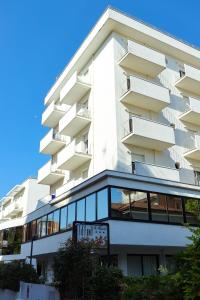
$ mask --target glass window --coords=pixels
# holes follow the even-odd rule
[[[46,236],[47,230],[46,231],[47,225],[47,216],[43,216],[41,219],[41,237]]]
[[[185,206],[185,208],[186,222],[193,225],[198,225],[197,218],[200,214],[200,200],[192,198],[187,198],[184,200]]]
[[[169,222],[174,223],[183,223],[183,213],[182,204],[182,200],[181,198],[176,196],[170,195],[171,196],[167,196],[167,202],[168,214]]]
[[[61,207],[60,216],[60,229],[61,231],[66,230],[67,226],[67,206],[66,206],[62,208]]]
[[[144,275],[142,273],[142,257],[139,255],[128,255],[127,258],[127,266],[128,270],[127,268],[128,274],[130,276],[140,276]]]
[[[41,218],[39,219],[37,219],[37,237],[40,238],[41,236]]]
[[[85,221],[85,199],[82,199],[78,201],[77,204],[77,221]]]
[[[157,273],[158,266],[157,263],[157,256],[153,255],[144,255],[143,258],[143,275],[147,276],[150,275],[156,275]]]
[[[51,213],[47,215],[47,235],[51,235],[53,232],[53,213]]]
[[[86,198],[86,221],[91,221],[91,222],[96,220],[96,194],[93,194],[87,197]]]
[[[76,204],[74,203],[72,203],[68,205],[68,213],[67,224],[67,228],[71,228],[73,225],[74,220],[75,222],[75,206]]]
[[[151,193],[150,196],[151,212],[152,216],[152,220],[155,221],[168,222],[167,206],[167,202],[166,195],[160,194],[155,194]]]
[[[106,189],[99,191],[97,194],[97,217],[98,221],[100,219],[107,218],[108,216],[108,189]]]
[[[33,220],[31,223],[31,236],[32,238],[36,236],[37,232],[37,224],[36,220]]]
[[[175,256],[171,255],[166,255],[165,260],[166,258],[166,267],[168,272],[170,273],[174,273],[176,270],[176,261]]]
[[[60,210],[59,209],[55,211],[54,210],[53,217],[53,233],[55,233],[59,231],[59,224],[60,214]]]
[[[130,200],[129,193],[131,192],[125,189],[111,188],[111,216],[114,217],[125,219],[129,219],[130,217]]]
[[[130,191],[128,195],[130,200],[131,213],[131,217],[134,219],[144,220],[148,220],[149,219],[148,210],[148,202],[147,193],[142,192],[138,191]]]

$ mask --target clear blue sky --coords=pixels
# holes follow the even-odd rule
[[[54,82],[56,77],[62,70],[105,9],[110,5],[174,35],[200,47],[200,25],[199,21],[200,1],[196,0],[120,0],[78,0],[74,1],[66,0],[0,0],[0,94],[1,104],[0,108],[1,116],[0,163],[0,197],[5,195],[10,188],[32,175],[37,175],[37,171],[49,158],[39,153],[39,142],[47,130],[40,125],[43,108],[43,98]]]

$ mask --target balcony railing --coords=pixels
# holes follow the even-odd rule
[[[79,76],[76,71],[62,89],[60,93],[60,102],[69,105],[73,105],[74,103],[79,101],[91,88],[90,82],[84,81],[87,80],[84,76]]]
[[[64,117],[60,120],[59,125],[59,132],[68,136],[72,137],[76,135],[91,122],[90,115],[88,108],[88,106],[83,104],[77,104],[75,103],[67,112]]]
[[[193,94],[200,95],[200,70],[190,66],[186,65],[184,65],[184,70],[181,70],[180,73],[180,79],[175,83],[176,87],[180,88],[189,92]]]
[[[120,100],[122,103],[126,103],[132,105],[142,108],[147,109],[158,112],[168,105],[169,105],[170,101],[170,97],[168,89],[154,82],[148,81],[142,78],[141,78],[134,76],[130,76],[128,77],[127,78],[127,88],[122,96]]]
[[[185,99],[186,108],[184,112],[180,115],[179,119],[182,121],[190,123],[196,125],[200,125],[200,99],[195,98],[191,97],[184,97]]]
[[[157,76],[158,74],[166,68],[165,56],[162,54],[150,48],[132,41],[128,40],[127,42],[126,51],[125,55],[122,57],[119,63],[122,67],[128,68],[140,73],[153,77]]]
[[[198,134],[192,134],[190,139],[190,143],[188,145],[188,150],[184,153],[184,157],[190,160],[196,161],[200,161],[200,135]]]
[[[66,137],[60,134],[53,129],[52,128],[42,140],[41,139],[40,146],[40,152],[46,154],[54,155],[56,153],[62,148],[65,146],[66,142]]]
[[[90,161],[91,160],[91,156],[89,153],[88,148],[88,144],[82,140],[78,141],[79,140],[75,139],[57,154],[57,164],[60,169],[68,170],[71,171],[77,168],[83,164]]]
[[[174,145],[175,141],[174,128],[171,126],[156,122],[152,120],[147,119],[140,116],[133,116],[124,124],[124,136],[122,140],[123,143],[141,147],[144,148],[151,149],[159,151],[162,151]]]
[[[65,173],[64,171],[59,169],[55,163],[54,165],[50,159],[40,170],[39,168],[38,175],[38,183],[42,184],[46,184],[49,185],[53,184],[62,179],[65,177]]]
[[[42,116],[42,125],[49,127],[55,127],[57,125],[59,121],[65,113],[66,111],[66,106],[64,105],[55,105],[53,101],[46,109],[43,113]]]
[[[132,173],[137,175],[150,177],[168,180],[175,181],[179,182],[180,180],[179,171],[180,170],[167,167],[151,164],[143,162],[142,162],[137,161],[133,162],[131,167],[132,169]]]

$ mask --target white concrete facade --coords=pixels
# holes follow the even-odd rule
[[[166,264],[167,255],[171,255],[186,246],[190,233],[181,223],[185,223],[187,214],[182,206],[183,216],[182,221],[170,225],[170,212],[168,212],[168,222],[160,222],[153,220],[153,194],[165,195],[165,202],[168,196],[180,198],[182,203],[186,203],[187,199],[200,199],[200,140],[199,136],[200,124],[200,50],[193,47],[121,13],[109,8],[105,12],[50,90],[44,100],[45,110],[42,116],[42,124],[52,129],[40,142],[40,152],[51,155],[51,159],[38,171],[38,183],[49,185],[51,201],[37,210],[32,207],[26,214],[24,223],[30,223],[40,219],[48,223],[47,215],[56,210],[84,198],[87,204],[87,195],[95,193],[104,188],[108,189],[109,214],[105,218],[110,225],[111,253],[118,256],[118,264],[126,274],[132,274],[129,266],[134,266],[135,262],[131,255],[141,256],[144,261],[152,255],[159,255],[159,264]],[[120,189],[124,195],[130,190],[146,194],[149,205],[147,219],[135,220],[129,215],[129,220],[117,220],[111,216],[116,209],[112,203],[111,191],[112,187]],[[58,231],[44,234],[40,230],[41,238],[34,242],[33,255],[39,259],[47,255],[50,259],[64,241],[71,236],[71,229],[66,227],[65,232]],[[30,239],[21,246],[21,259],[29,256],[31,243]],[[176,208],[175,216],[180,218],[180,211]],[[122,207],[125,215],[126,208]]]

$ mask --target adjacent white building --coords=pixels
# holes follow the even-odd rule
[[[59,247],[72,233],[71,227],[74,220],[83,221],[104,221],[110,223],[111,260],[123,270],[124,274],[135,275],[154,274],[160,265],[171,266],[172,256],[189,242],[187,238],[190,233],[183,225],[186,221],[195,226],[195,220],[191,211],[191,205],[199,205],[200,191],[200,50],[109,7],[102,16],[50,90],[44,100],[45,108],[42,118],[42,125],[48,127],[49,131],[40,143],[40,153],[51,155],[50,159],[38,172],[38,183],[50,186],[51,199],[49,203],[26,215],[24,242],[21,247],[21,257],[30,256],[31,241],[33,236],[38,236],[34,242],[33,255],[46,269],[51,281],[51,267],[52,257]]]

